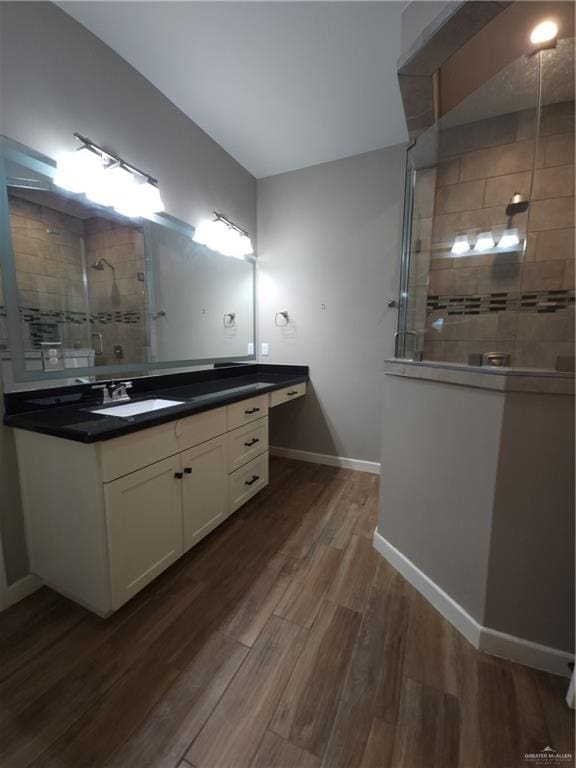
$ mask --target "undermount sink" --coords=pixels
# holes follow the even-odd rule
[[[155,411],[183,404],[186,401],[171,400],[157,398],[135,402],[131,402],[91,410],[90,412],[102,415],[109,415],[121,417],[128,417],[136,415]]]

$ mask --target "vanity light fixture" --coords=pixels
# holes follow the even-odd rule
[[[530,37],[530,42],[539,49],[546,48],[555,47],[558,33],[558,27],[555,21],[548,19],[541,22],[533,28]]]
[[[149,215],[163,211],[164,207],[156,179],[103,149],[76,132],[74,136],[83,144],[80,148],[59,158],[54,183],[64,189],[77,194],[83,193],[91,201],[106,207],[113,207],[118,213],[133,218]]]
[[[488,250],[493,249],[495,244],[494,241],[493,236],[491,231],[486,231],[480,233],[477,238],[474,248],[475,251],[480,251],[480,252]]]
[[[470,250],[470,243],[467,235],[464,234],[456,236],[453,246],[452,245],[451,253],[456,256],[462,255]]]
[[[218,212],[214,211],[212,220],[205,220],[196,227],[193,238],[194,241],[222,254],[228,256],[239,258],[253,254],[252,244],[247,232]]]
[[[498,242],[498,248],[507,249],[512,248],[518,246],[520,242],[519,233],[517,228],[509,228],[504,230]]]

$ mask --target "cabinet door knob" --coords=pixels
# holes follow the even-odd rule
[[[258,443],[259,441],[259,439],[257,438],[253,438],[251,441],[243,443],[245,447],[250,447]]]
[[[187,474],[192,474],[192,468],[190,467],[185,467],[184,469],[184,473]]]
[[[245,414],[247,415],[251,415],[252,414],[260,411],[260,408],[258,407],[254,407],[254,408],[247,410],[245,410]]]
[[[259,478],[259,476],[255,475],[253,475],[252,479],[248,481],[245,481],[245,485],[250,486],[254,484]]]
[[[183,473],[181,472],[175,472],[174,475],[175,479],[182,479],[183,475]]]

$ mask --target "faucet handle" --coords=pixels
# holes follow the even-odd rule
[[[96,390],[102,390],[102,399],[101,401],[103,404],[111,402],[111,398],[109,389],[107,383],[97,384],[91,386],[91,389]]]

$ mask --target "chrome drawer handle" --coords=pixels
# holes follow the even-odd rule
[[[254,407],[254,408],[247,410],[245,410],[245,414],[247,415],[251,415],[252,414],[260,411],[260,408],[258,407]]]
[[[245,485],[250,486],[254,484],[258,479],[259,481],[259,476],[255,475],[253,475],[252,479],[248,481],[245,481]]]
[[[250,447],[261,441],[257,438],[253,438],[251,441],[243,443],[245,447]]]
[[[287,392],[287,396],[291,396],[299,394],[297,390],[294,390],[292,391]]]

